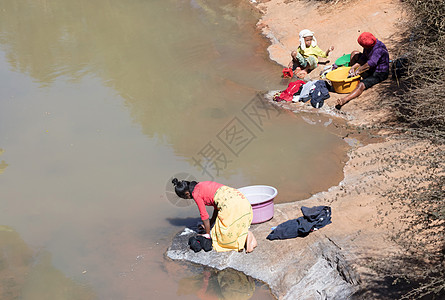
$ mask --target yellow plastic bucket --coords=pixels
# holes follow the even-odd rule
[[[353,91],[358,84],[360,80],[360,75],[354,76],[356,77],[347,78],[348,76],[350,67],[340,67],[326,74],[326,79],[327,79],[331,82],[332,86],[337,93],[349,93]]]

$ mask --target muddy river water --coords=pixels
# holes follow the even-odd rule
[[[266,287],[235,274],[219,273],[166,261],[163,255],[173,236],[185,226],[195,225],[199,215],[195,205],[172,197],[170,181],[174,175],[201,180],[213,180],[235,187],[257,184],[272,185],[278,189],[277,203],[303,199],[340,182],[347,144],[334,132],[331,118],[281,112],[263,102],[258,95],[261,91],[284,89],[280,76],[282,67],[268,60],[266,49],[267,41],[254,29],[258,16],[247,1],[163,0],[2,0],[0,7],[0,299],[194,299],[201,297],[203,277],[208,276],[215,286],[228,276],[253,288],[241,293],[240,299],[272,299]],[[221,297],[221,287],[215,297]]]

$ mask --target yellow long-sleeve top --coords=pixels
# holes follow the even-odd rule
[[[318,64],[318,57],[322,57],[325,58],[327,57],[326,52],[322,50],[316,45],[317,46],[313,46],[307,47],[304,51],[299,45],[298,50],[298,52],[306,58],[310,56],[314,56]]]

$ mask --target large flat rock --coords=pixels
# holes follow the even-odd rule
[[[343,249],[328,235],[330,226],[336,226],[335,222],[303,238],[270,241],[265,238],[271,231],[270,227],[278,224],[288,219],[289,215],[281,213],[283,211],[296,210],[296,204],[287,203],[275,205],[275,216],[273,220],[262,224],[252,225],[251,229],[258,241],[258,247],[251,253],[231,251],[231,252],[202,251],[195,253],[188,247],[188,239],[196,233],[187,228],[176,235],[166,253],[167,257],[171,259],[191,262],[215,268],[221,270],[227,268],[233,268],[268,284],[276,297],[280,299],[346,299],[359,289],[360,277],[347,258],[350,253]]]

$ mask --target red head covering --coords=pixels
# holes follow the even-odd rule
[[[376,43],[376,37],[371,33],[367,32],[363,32],[358,38],[358,40],[357,40],[360,45],[365,48],[369,48],[373,47]]]

